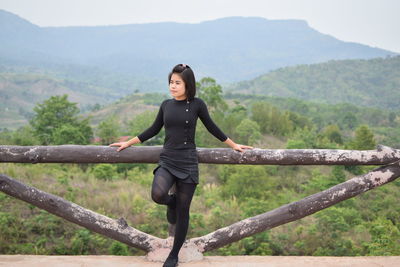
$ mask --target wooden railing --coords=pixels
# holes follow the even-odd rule
[[[203,253],[226,245],[244,238],[280,225],[297,220],[329,207],[347,199],[395,180],[400,176],[400,151],[389,147],[378,146],[377,150],[367,150],[363,151],[351,150],[303,149],[286,150],[282,149],[275,150],[259,149],[248,150],[242,153],[228,149],[219,149],[198,148],[199,163],[219,164],[284,165],[384,165],[363,175],[357,176],[323,191],[256,216],[242,220],[201,237],[192,238],[186,241],[179,257],[185,261],[201,259]],[[163,260],[167,255],[172,244],[171,238],[162,239],[140,231],[128,225],[125,219],[121,218],[116,220],[94,212],[62,198],[42,191],[14,179],[4,174],[0,174],[0,190],[9,195],[15,197],[88,229],[119,241],[147,252],[148,259],[155,260]],[[0,162],[29,163],[157,163],[162,147],[145,147],[141,146],[128,148],[120,152],[116,152],[116,148],[101,146],[88,146],[65,145],[61,146],[0,146]]]

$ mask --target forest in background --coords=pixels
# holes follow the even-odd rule
[[[390,110],[396,113],[400,112],[400,56],[380,58],[368,60],[348,60],[334,61],[318,64],[294,66],[272,71],[253,80],[223,86],[226,95],[236,94],[240,100],[258,98],[268,95],[273,102],[273,97],[290,98],[312,102],[321,107],[320,103],[341,105],[348,106],[359,106],[381,110]],[[38,68],[26,66],[8,66],[0,63],[0,130],[6,128],[12,130],[24,125],[33,117],[33,106],[54,95],[68,94],[70,100],[78,103],[81,113],[96,111],[103,114],[99,117],[93,113],[95,124],[102,118],[106,116],[115,102],[133,101],[132,106],[127,108],[126,112],[135,114],[143,108],[135,106],[135,93],[167,92],[167,81],[161,84],[144,78],[141,80],[127,74],[103,71],[99,69],[75,65],[55,65],[50,68]],[[146,87],[139,86],[146,82]]]
[[[400,90],[400,56],[392,56],[394,57],[376,58],[368,60],[334,60],[318,64],[301,65],[283,68],[272,71],[251,80],[239,82],[226,87],[226,91],[239,93],[258,94],[270,96],[287,97],[323,103],[335,104],[340,103],[350,103],[358,106],[373,107],[382,109],[399,110]]]
[[[374,108],[366,108],[348,104],[323,104],[294,99],[229,93],[223,94],[222,88],[213,78],[204,78],[198,83],[199,95],[206,102],[215,121],[236,142],[252,145],[259,148],[302,148],[375,149],[377,143],[399,148],[400,118],[398,112]],[[400,255],[400,201],[399,180],[363,194],[308,217],[247,238],[206,255],[327,255],[337,256],[376,255]],[[374,168],[373,166],[240,166],[200,164],[200,182],[193,200],[188,238],[205,234],[245,218],[259,214],[323,190]],[[150,198],[153,164],[4,164],[0,165],[1,172],[47,192],[61,196],[82,206],[114,218],[124,217],[131,226],[162,238],[167,236],[166,207],[154,204]],[[161,94],[134,94],[107,107],[109,112],[101,114],[101,110],[94,110],[90,116],[82,116],[76,104],[69,102],[67,96],[55,96],[36,106],[30,124],[15,131],[1,131],[0,144],[31,145],[68,144],[92,144],[94,136],[100,137],[96,143],[106,145],[124,135],[134,136],[150,125],[154,119],[158,107],[165,95]],[[39,209],[0,193],[0,254],[91,254],[144,255],[142,252],[74,225]],[[197,147],[222,147],[221,143],[210,135],[199,121],[196,136]],[[120,115],[130,111],[127,106],[148,107],[146,111],[121,119]],[[163,131],[157,136],[143,145],[161,145],[163,140]],[[100,118],[95,125],[90,123],[91,116]],[[60,108],[67,111],[60,117],[55,115]],[[51,128],[45,126],[56,125]]]

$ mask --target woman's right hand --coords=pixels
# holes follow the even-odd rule
[[[117,150],[118,152],[130,146],[128,143],[129,142],[119,142],[117,143],[113,143],[109,145],[109,147],[118,146],[119,148]]]

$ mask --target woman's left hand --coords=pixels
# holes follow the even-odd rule
[[[237,151],[244,152],[244,149],[253,149],[253,147],[252,146],[242,145],[240,144],[236,144],[231,148]]]

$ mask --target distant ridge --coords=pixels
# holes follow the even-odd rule
[[[341,41],[331,36],[319,33],[302,20],[271,20],[255,17],[229,17],[195,24],[166,22],[161,23],[134,24],[114,26],[68,27],[39,27],[7,11],[0,10],[0,61],[4,64],[29,64],[48,68],[53,64],[77,64],[97,67],[108,71],[128,73],[135,76],[163,81],[170,68],[177,63],[184,62],[192,66],[199,77],[212,76],[222,83],[250,79],[274,69],[300,64],[311,64],[336,59],[373,58],[396,54],[389,51],[360,44]]]
[[[248,81],[239,82],[225,88],[226,91],[239,93],[268,95],[269,96],[287,97],[332,104],[341,103],[350,103],[359,106],[363,106],[374,107],[382,109],[400,110],[400,56],[381,58],[366,60],[336,60],[318,64],[304,65],[283,68],[275,70]]]

